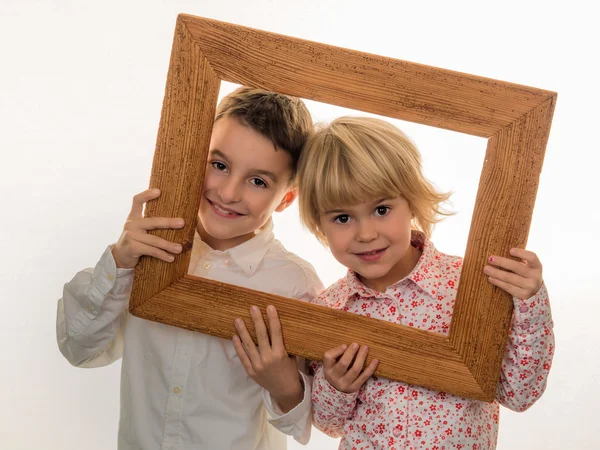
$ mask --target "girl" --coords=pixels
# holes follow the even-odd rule
[[[343,117],[320,129],[309,140],[301,158],[299,170],[300,212],[303,223],[329,248],[336,259],[349,269],[347,275],[317,297],[315,303],[438,333],[448,334],[463,259],[438,252],[429,239],[432,227],[445,214],[439,207],[450,195],[437,192],[422,174],[420,154],[408,137],[391,124],[378,119]],[[515,411],[525,411],[541,396],[545,388],[554,348],[553,327],[546,289],[542,280],[542,265],[534,253],[521,249],[511,249],[510,254],[523,262],[492,255],[484,271],[491,283],[514,296],[515,310],[495,402],[485,403],[373,376],[377,363],[376,359],[362,371],[368,349],[354,344],[333,349],[325,353],[323,363],[313,363],[313,421],[317,427],[332,437],[341,437],[340,449],[440,449],[461,448],[484,449],[495,448],[498,428],[499,403]]]

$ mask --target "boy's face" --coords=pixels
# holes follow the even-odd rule
[[[214,123],[200,207],[198,230],[203,240],[214,249],[225,250],[240,244],[252,238],[257,230],[267,222],[274,211],[281,211],[291,204],[296,197],[296,191],[290,183],[292,172],[292,160],[290,155],[281,149],[275,150],[274,145],[269,139],[232,117],[225,117]]]
[[[378,199],[325,212],[320,218],[320,226],[326,237],[332,254],[340,263],[356,272],[365,285],[381,292],[410,273],[417,263],[421,253],[411,245],[411,222],[412,214],[407,201],[402,196],[392,198]]]

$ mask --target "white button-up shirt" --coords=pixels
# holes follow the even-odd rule
[[[306,444],[310,435],[310,380],[301,373],[306,388],[303,402],[286,414],[281,413],[265,391],[248,377],[238,358],[231,341],[138,318],[129,314],[127,309],[133,278],[132,269],[117,269],[109,246],[95,268],[81,271],[65,286],[62,299],[58,302],[57,337],[60,350],[70,363],[79,367],[96,367],[109,364],[122,357],[121,392],[121,409],[118,442],[119,450],[141,449],[214,450],[273,450],[286,448],[285,433]],[[311,265],[283,248],[280,242],[274,239],[271,222],[262,231],[249,241],[226,251],[214,251],[196,236],[192,253],[189,273],[199,276],[287,297],[308,301],[322,290],[322,284]]]

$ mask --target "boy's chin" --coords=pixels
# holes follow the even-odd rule
[[[226,227],[212,226],[208,224],[204,225],[203,223],[203,231],[206,236],[207,240],[226,242],[231,241],[240,241],[242,242],[249,239],[254,236],[254,231],[250,231],[237,229],[223,229]]]

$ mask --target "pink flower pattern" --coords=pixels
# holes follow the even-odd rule
[[[544,393],[554,351],[553,323],[546,289],[543,285],[534,296],[526,300],[514,299],[515,307],[509,341],[507,345],[495,401],[489,404],[378,377],[371,377],[357,393],[347,394],[338,391],[326,381],[321,363],[312,362],[311,366],[315,374],[312,397],[314,425],[331,437],[341,437],[339,448],[345,450],[413,449],[436,450],[463,449],[491,449],[496,447],[499,418],[499,403],[515,411],[525,411]],[[382,292],[371,290],[361,283],[352,271],[317,297],[313,303],[447,335],[448,335],[463,259],[438,252],[433,245],[422,233],[413,232],[412,245],[422,250],[422,255],[417,265],[409,275]]]

